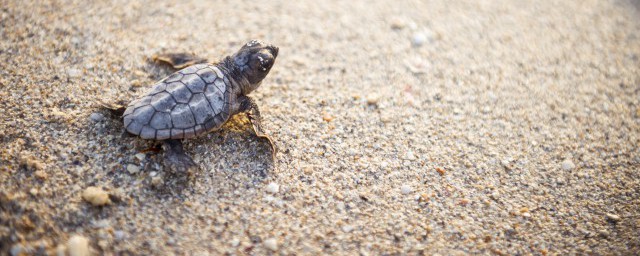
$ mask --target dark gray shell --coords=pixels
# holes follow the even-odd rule
[[[127,131],[146,139],[162,140],[167,139],[180,139],[191,138],[219,127],[229,118],[230,88],[229,80],[216,65],[204,64],[197,64],[178,71],[155,84],[151,90],[140,98],[135,100],[128,105],[123,115],[124,123]]]

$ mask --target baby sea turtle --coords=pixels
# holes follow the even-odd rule
[[[179,70],[158,82],[144,95],[128,104],[122,115],[126,131],[144,139],[162,141],[165,152],[165,162],[172,170],[185,171],[197,165],[184,151],[181,140],[195,137],[218,129],[232,116],[239,113],[246,113],[257,136],[268,140],[275,155],[275,148],[272,141],[264,132],[261,126],[261,116],[255,101],[247,95],[258,88],[272,67],[278,54],[279,48],[253,39],[242,47],[239,51],[217,63],[207,63],[205,59],[182,53],[154,56],[154,60],[164,62]]]

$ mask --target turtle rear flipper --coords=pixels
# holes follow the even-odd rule
[[[97,104],[103,109],[107,110],[110,114],[119,117],[123,116],[124,113],[126,109],[126,102],[121,100],[119,101],[113,102],[109,102],[101,100],[98,100]]]
[[[160,54],[152,56],[152,60],[155,62],[158,62],[166,64],[172,67],[177,70],[185,68],[192,65],[203,63],[207,63],[208,61],[207,59],[199,57],[189,53],[163,53],[165,54]]]
[[[198,165],[194,162],[192,158],[185,154],[181,140],[174,140],[170,139],[163,141],[163,148],[165,151],[165,157],[164,155],[165,164],[169,169],[175,172],[181,173],[185,173],[191,175],[191,171],[198,169]]]

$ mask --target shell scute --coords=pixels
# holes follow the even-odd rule
[[[192,74],[188,75],[184,75],[186,76],[181,80],[187,87],[190,91],[194,93],[203,92],[206,84],[197,74]]]
[[[176,72],[171,75],[163,80],[165,83],[169,83],[178,81],[182,79],[183,75],[182,73]]]
[[[191,91],[187,89],[185,85],[183,83],[179,82],[175,82],[168,85],[167,86],[167,92],[170,93],[177,102],[178,103],[188,103],[192,95]]]
[[[156,134],[156,138],[154,139],[160,140],[169,139],[171,137],[170,133],[170,129],[160,129],[162,130],[157,130]]]
[[[173,107],[177,104],[172,95],[167,92],[162,92],[153,96],[153,97],[150,103],[156,111],[161,112],[170,112]]]
[[[216,74],[212,69],[207,67],[196,72],[207,84],[213,83],[216,80],[217,76]]]
[[[203,124],[207,116],[211,116],[216,114],[215,113],[211,108],[207,100],[204,95],[205,94],[199,93],[195,94],[194,94],[190,102],[189,101],[189,106],[190,106],[197,123],[198,124]]]
[[[170,113],[160,112],[156,112],[156,113],[151,120],[150,124],[152,128],[157,129],[169,129],[173,127],[172,122],[171,115]]]
[[[156,134],[156,129],[153,128],[147,125],[145,125],[142,129],[140,136],[145,139],[154,139]]]
[[[196,122],[192,112],[188,104],[178,104],[171,113],[173,124],[176,128],[184,129],[186,128],[190,128],[196,125]]]

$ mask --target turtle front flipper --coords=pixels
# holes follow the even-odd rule
[[[253,99],[249,97],[245,96],[241,96],[238,100],[240,105],[239,112],[243,112],[247,113],[247,115],[252,125],[252,127],[256,135],[260,138],[266,139],[269,143],[272,150],[272,157],[275,162],[275,156],[277,152],[277,149],[271,137],[266,134],[263,129],[261,123],[262,118],[261,117],[260,112],[257,105]]]
[[[172,66],[174,69],[179,70],[187,67],[192,65],[209,62],[206,58],[201,58],[189,53],[166,53],[164,54],[160,54],[152,56],[152,60],[156,62],[160,62]]]
[[[191,174],[191,170],[197,169],[197,165],[192,159],[192,158],[185,154],[181,140],[171,140],[164,140],[163,144],[163,148],[165,151],[164,159],[165,161],[165,165],[170,169],[175,172]]]
[[[101,108],[105,109],[111,114],[117,117],[122,117],[126,109],[126,104],[124,101],[114,102],[110,102],[99,100],[97,103],[100,107]]]

